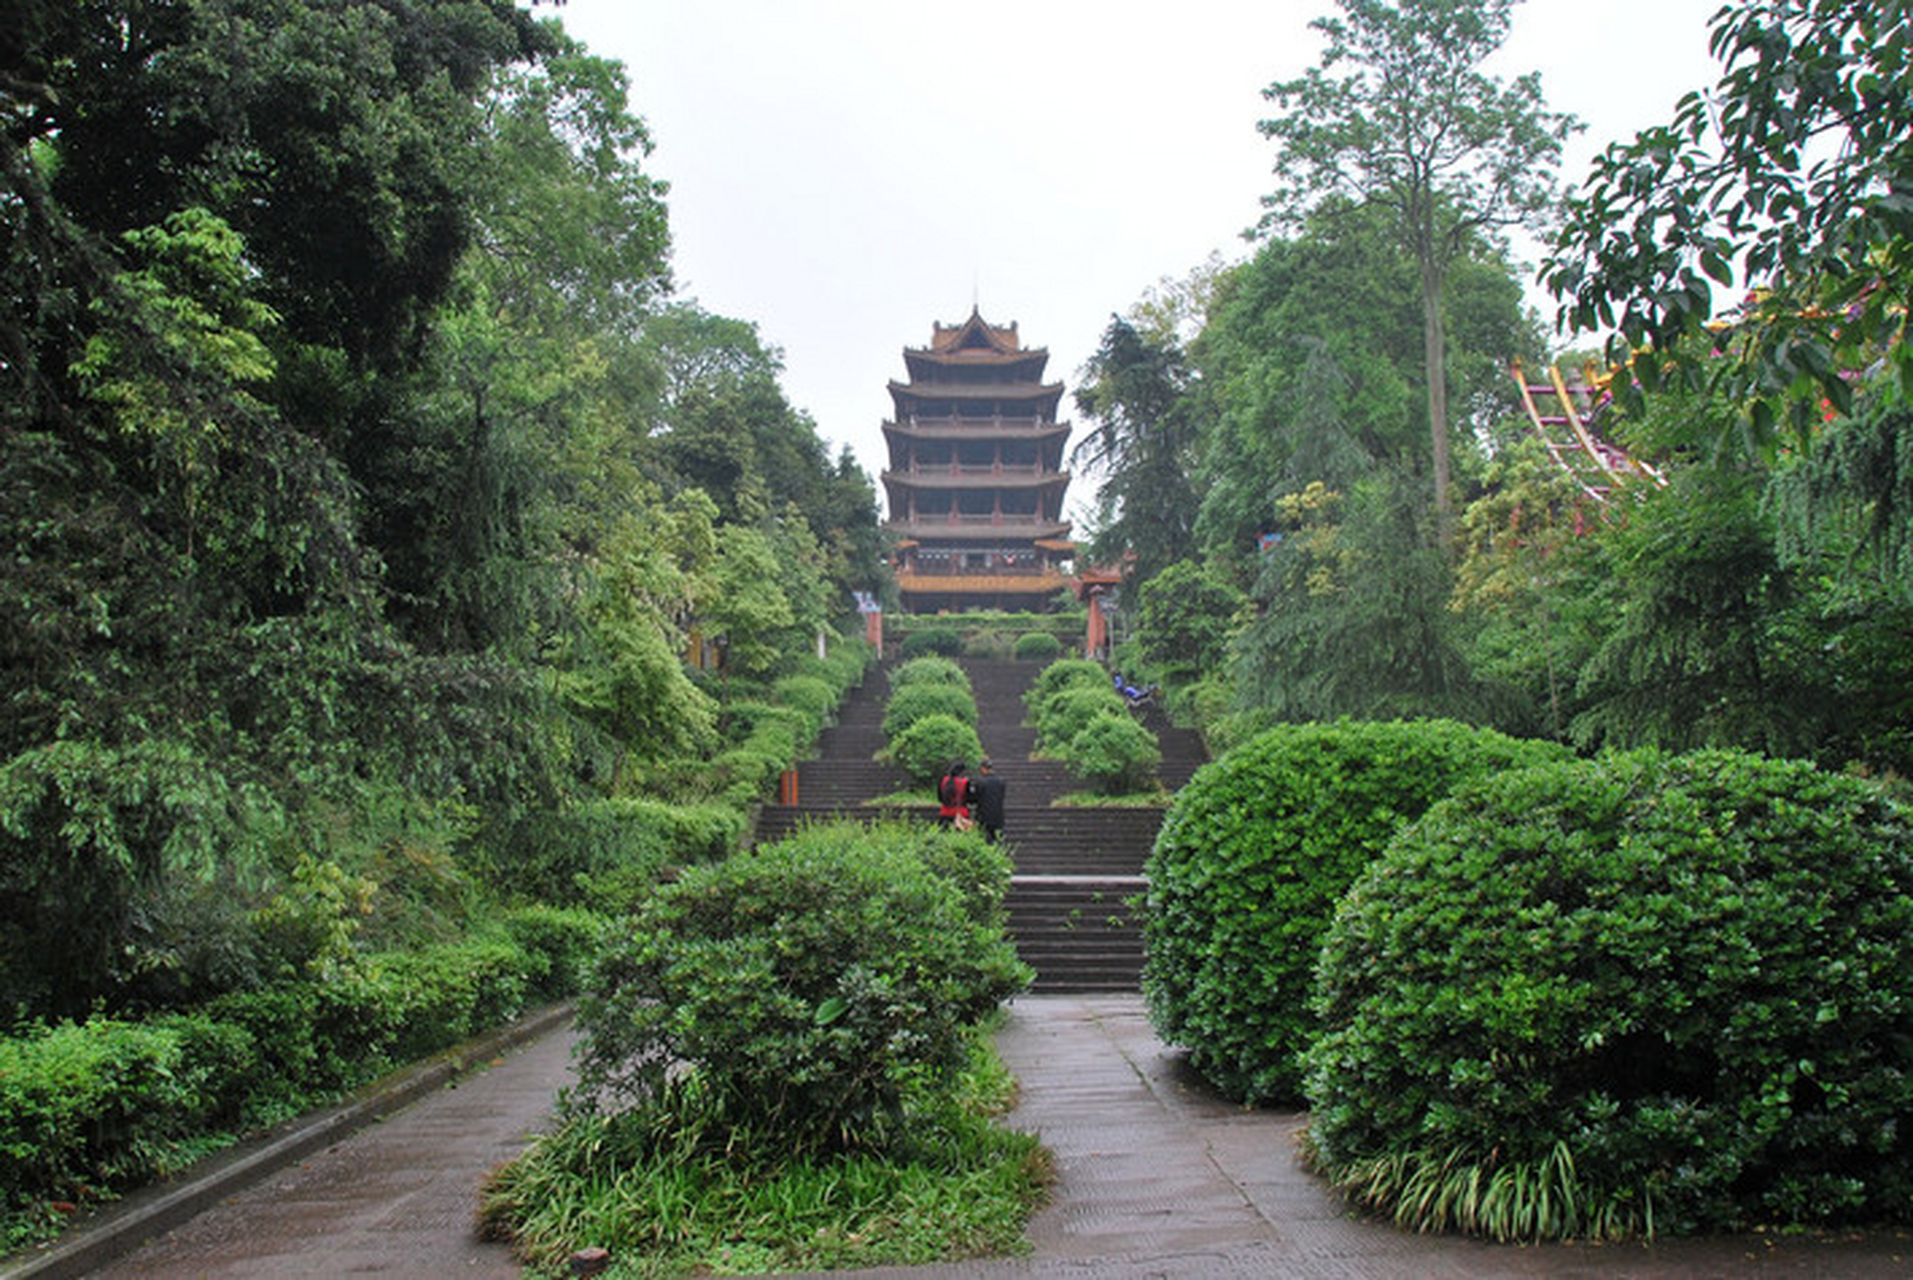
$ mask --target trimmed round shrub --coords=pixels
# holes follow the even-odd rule
[[[1870,784],[1794,762],[1721,751],[1669,758],[1645,754],[1563,763],[1484,779],[1459,791],[1399,838],[1350,891],[1323,949],[1316,999],[1326,1030],[1307,1055],[1311,1160],[1334,1181],[1409,1226],[1521,1238],[1715,1230],[1765,1223],[1908,1222],[1913,1208],[1913,813]],[[1497,1196],[1449,1195],[1457,1187],[1501,1188]]]
[[[950,715],[973,726],[977,720],[977,710],[974,698],[967,690],[953,685],[933,684],[919,684],[902,687],[893,693],[886,704],[882,729],[887,740],[892,740],[918,720],[930,714]]]
[[[1113,690],[1111,676],[1100,663],[1088,659],[1064,658],[1051,663],[1039,672],[1024,695],[1025,706],[1033,713],[1050,697],[1068,687],[1093,686]]]
[[[1037,733],[1039,749],[1052,754],[1065,755],[1071,742],[1098,716],[1106,714],[1128,716],[1127,702],[1109,684],[1080,684],[1064,687],[1037,704],[1032,717]]]
[[[929,656],[914,659],[894,667],[889,674],[889,684],[892,694],[904,688],[922,684],[951,685],[970,693],[972,687],[968,675],[954,659],[940,656]]]
[[[956,656],[963,651],[963,637],[961,631],[951,628],[933,627],[914,632],[903,639],[899,648],[900,655],[907,659],[928,655]]]
[[[837,707],[840,693],[822,677],[799,675],[781,678],[773,685],[773,696],[783,705],[797,710],[804,714],[809,724],[809,738],[814,739],[819,731],[829,722]]]
[[[1446,721],[1286,725],[1269,731],[1201,768],[1171,802],[1146,867],[1144,994],[1153,1024],[1166,1041],[1188,1048],[1194,1066],[1228,1096],[1251,1102],[1293,1101],[1301,1087],[1300,1056],[1319,1028],[1308,1002],[1313,968],[1336,901],[1396,831],[1463,781],[1503,769],[1565,757],[1566,749]]]
[[[1062,642],[1055,636],[1047,632],[1028,632],[1018,636],[1012,645],[1012,656],[1018,661],[1050,663],[1060,657],[1063,651]]]
[[[930,714],[916,721],[890,742],[883,756],[917,780],[927,783],[940,776],[953,760],[961,760],[973,766],[980,760],[982,752],[978,733],[969,723],[948,714]]]
[[[1124,710],[1099,712],[1071,739],[1062,757],[1071,770],[1103,794],[1116,795],[1145,791],[1154,786],[1162,757],[1156,735]]]
[[[977,921],[962,890],[935,872],[908,842],[894,835],[873,837],[853,825],[813,826],[793,837],[690,872],[664,889],[607,945],[579,1007],[581,1081],[586,1094],[614,1112],[632,1104],[669,1119],[681,1138],[687,1121],[719,1143],[740,1129],[789,1151],[817,1151],[859,1146],[896,1107],[906,1088],[951,1075],[966,1061],[967,1031],[1030,980],[999,925]]]

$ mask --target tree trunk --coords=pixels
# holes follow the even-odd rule
[[[1424,258],[1421,267],[1424,320],[1425,369],[1435,491],[1435,511],[1439,544],[1445,554],[1451,541],[1453,520],[1450,499],[1450,466],[1447,403],[1445,379],[1445,336],[1441,314],[1442,268],[1430,258]]]

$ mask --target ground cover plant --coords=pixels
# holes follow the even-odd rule
[[[741,1265],[745,1255],[782,1267],[947,1257],[1011,1247],[1042,1182],[1043,1163],[1035,1144],[979,1123],[1008,1086],[978,1073],[978,1028],[1030,977],[1002,932],[1009,861],[978,837],[917,823],[815,825],[786,840],[688,871],[615,930],[580,1003],[580,1083],[559,1129],[496,1176],[486,1196],[486,1220],[534,1262],[548,1265],[589,1244],[650,1258],[635,1275]]]
[[[1808,1223],[1906,1222],[1913,1217],[1913,1084],[1906,1067],[1913,1036],[1913,813],[1872,784],[1798,762],[1713,750],[1675,758],[1644,753],[1558,763],[1476,779],[1402,833],[1347,893],[1323,948],[1314,1005],[1325,1029],[1307,1054],[1311,1162],[1353,1198],[1415,1230],[1468,1230],[1501,1239],[1707,1231]]]
[[[1291,1101],[1300,1095],[1300,1057],[1320,1025],[1308,1002],[1314,964],[1337,900],[1398,829],[1466,778],[1566,755],[1565,749],[1446,721],[1342,722],[1271,729],[1200,769],[1171,803],[1146,866],[1144,993],[1152,1021],[1164,1041],[1188,1048],[1193,1065],[1227,1095],[1249,1102]]]

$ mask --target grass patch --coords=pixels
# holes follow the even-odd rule
[[[1119,795],[1109,795],[1092,791],[1071,792],[1057,797],[1050,807],[1117,808],[1164,808],[1172,798],[1172,793],[1160,786],[1153,790]]]
[[[926,788],[903,790],[871,798],[862,802],[863,807],[903,808],[914,807],[937,807],[938,803],[932,788]]]
[[[593,1246],[606,1248],[614,1260],[605,1275],[631,1280],[706,1274],[739,1274],[920,1264],[1026,1253],[1025,1223],[1047,1194],[1052,1158],[1033,1135],[1004,1130],[992,1120],[1011,1104],[1016,1086],[983,1033],[978,1033],[961,1087],[953,1097],[905,1109],[904,1119],[878,1148],[808,1159],[783,1156],[774,1140],[700,1149],[666,1132],[641,1112],[575,1114],[493,1175],[484,1191],[480,1219],[493,1237],[508,1239],[537,1274],[560,1274],[573,1251]]]

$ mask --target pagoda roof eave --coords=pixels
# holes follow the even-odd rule
[[[1040,383],[941,383],[927,384],[906,382],[891,379],[887,386],[893,396],[906,396],[922,399],[1032,399],[1060,398],[1065,388],[1062,382]]]
[[[879,477],[886,487],[894,486],[900,490],[928,491],[943,490],[961,490],[972,491],[997,489],[1023,491],[1052,489],[1066,487],[1072,476],[1067,472],[1017,476],[1004,474],[961,475],[883,471]]]
[[[1028,542],[1032,544],[1045,539],[1067,540],[1071,525],[1069,521],[1046,521],[1012,525],[970,524],[957,525],[893,519],[885,521],[882,527],[885,531],[916,540],[920,545],[931,542],[964,543],[995,542]]]
[[[881,427],[887,437],[921,440],[976,440],[980,430],[986,430],[992,435],[1006,433],[1037,440],[1068,435],[1072,429],[1072,423],[1038,419],[1025,420],[1021,419],[989,420],[987,428],[981,420],[971,425],[945,416],[901,422],[886,420]]]

